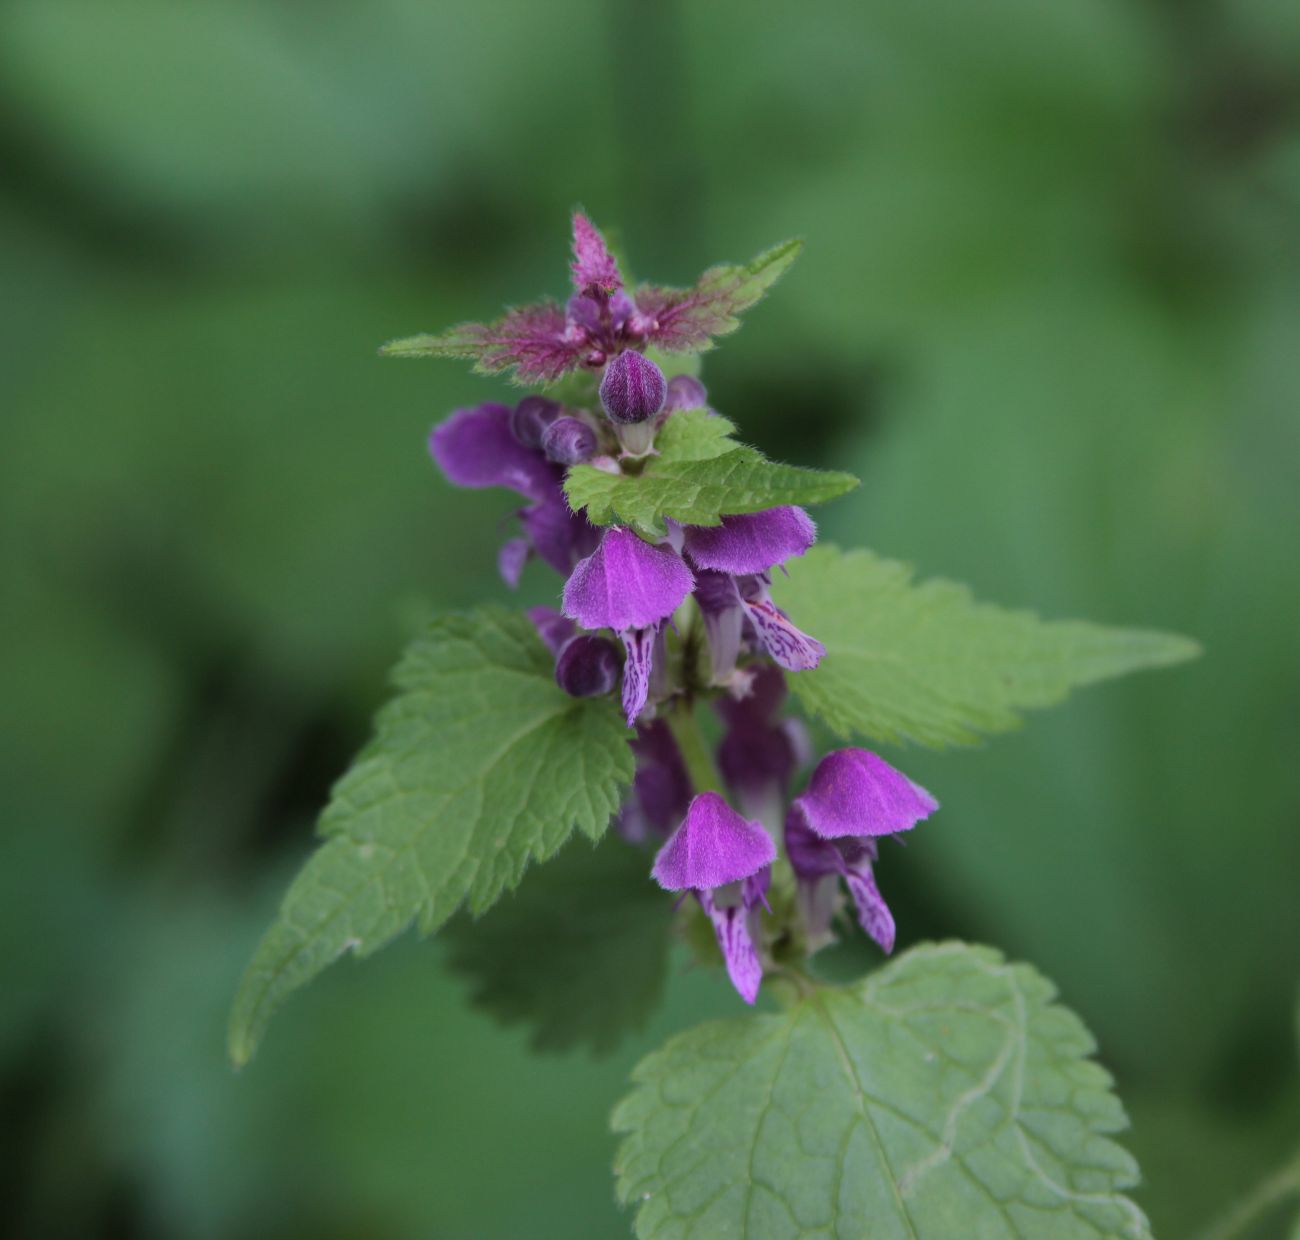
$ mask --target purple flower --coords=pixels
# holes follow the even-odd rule
[[[563,590],[563,613],[589,631],[609,627],[623,640],[627,652],[623,683],[623,706],[630,726],[643,709],[648,699],[656,638],[661,627],[691,591],[694,581],[690,568],[670,546],[652,546],[624,527],[609,527],[594,552],[576,565]]]
[[[551,653],[558,656],[563,646],[576,633],[573,622],[554,609],[542,606],[527,609],[526,614]]]
[[[498,556],[499,571],[509,585],[516,586],[527,559],[534,553],[562,574],[569,574],[577,562],[594,548],[600,533],[582,515],[571,512],[562,490],[563,468],[545,458],[540,445],[547,426],[558,420],[558,406],[536,397],[527,397],[514,411],[495,402],[458,410],[431,432],[428,445],[434,460],[453,484],[469,488],[506,487],[534,502],[518,511],[525,535],[506,541]]]
[[[744,819],[716,792],[704,792],[692,799],[684,820],[657,855],[651,875],[668,891],[692,891],[711,920],[731,982],[746,1003],[754,1003],[761,981],[762,967],[756,942],[759,932],[759,904],[764,902],[777,847],[760,823]]]
[[[749,680],[746,695],[738,700],[726,696],[715,704],[727,727],[717,752],[719,768],[742,811],[779,830],[790,780],[796,770],[811,760],[810,741],[800,720],[777,718],[787,692],[783,670],[772,664],[758,665]]]
[[[679,373],[667,382],[665,405],[661,413],[667,414],[675,411],[702,408],[707,407],[707,395],[705,387],[697,377]]]
[[[619,679],[619,666],[616,648],[608,639],[590,634],[580,634],[569,639],[559,652],[555,669],[555,681],[569,696],[580,697],[601,696],[611,691]]]
[[[661,719],[636,724],[636,736],[629,744],[636,758],[636,772],[631,792],[620,811],[617,828],[629,842],[640,843],[652,837],[663,838],[675,824],[680,823],[692,797],[692,785],[678,746],[667,724]]]
[[[542,436],[541,447],[546,457],[555,463],[565,466],[586,462],[595,454],[598,444],[596,433],[586,422],[577,417],[565,416],[558,418],[548,426]]]
[[[799,630],[770,599],[770,569],[804,553],[815,541],[816,527],[802,508],[786,506],[749,514],[724,516],[719,527],[679,527],[684,555],[697,570],[696,600],[702,612],[710,644],[712,679],[715,684],[736,686],[738,657],[747,646],[762,650],[787,671],[801,671],[816,667],[826,651],[820,642]]]
[[[599,389],[601,403],[608,417],[614,422],[621,425],[641,423],[655,416],[665,404],[667,385],[663,373],[655,363],[634,350],[627,350],[611,360],[606,366]]]
[[[697,567],[735,575],[761,574],[792,558],[803,555],[816,541],[816,525],[801,507],[785,506],[748,514],[722,516],[720,525],[686,527],[684,535],[684,551]]]
[[[895,942],[895,922],[875,882],[872,865],[877,859],[876,838],[906,831],[938,809],[938,801],[875,754],[862,749],[843,749],[830,753],[820,761],[805,792],[792,803],[786,821],[786,850],[798,880],[800,901],[811,941],[825,940],[833,913],[838,878],[843,878],[855,903],[861,926],[888,954]]]

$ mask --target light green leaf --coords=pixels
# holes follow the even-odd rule
[[[334,790],[318,828],[325,840],[290,887],[277,919],[259,946],[236,995],[229,1033],[230,1054],[237,1065],[248,1060],[273,1012],[285,998],[347,951],[369,955],[417,920],[422,934],[436,930],[463,902],[477,915],[519,881],[529,860],[553,856],[575,826],[591,839],[599,839],[633,774],[633,762],[619,710],[610,699],[571,699],[554,684],[552,659],[525,617],[494,608],[440,618],[409,648],[394,674],[399,695],[378,714],[375,736]]]
[[[648,457],[640,473],[612,474],[585,464],[569,469],[564,489],[574,511],[585,509],[593,524],[626,524],[647,538],[660,538],[666,533],[665,516],[686,524],[715,526],[723,515],[748,513],[786,504],[815,504],[835,498],[858,486],[857,479],[846,473],[808,469],[771,462],[754,448],[735,443],[733,424],[702,409],[674,413],[656,439],[657,456]]]
[[[381,355],[387,357],[412,358],[476,358],[482,350],[481,331],[476,324],[460,324],[437,334],[423,333],[387,342],[379,350]]]
[[[635,1234],[643,1240],[844,1238],[939,1240],[978,1236],[996,1240],[1143,1240],[1150,1235],[1144,1215],[1122,1192],[1137,1182],[1137,1164],[1107,1136],[1127,1124],[1106,1072],[1088,1059],[1095,1042],[1075,1015],[1053,1002],[1054,987],[1026,965],[1008,965],[992,950],[951,943],[918,947],[851,989],[816,987],[784,1013],[710,1023],[680,1035],[637,1065],[633,1090],[613,1114],[615,1131],[626,1134],[616,1160],[617,1196],[637,1208]]]
[[[604,840],[596,850],[574,843],[480,920],[458,917],[442,933],[451,946],[450,967],[474,982],[473,1000],[506,1024],[522,1023],[531,1027],[533,1049],[554,1052],[585,1044],[597,1055],[613,1050],[623,1035],[641,1026],[659,1002],[667,969],[673,902],[650,878],[651,855],[616,838]]]
[[[964,586],[937,578],[917,584],[909,567],[862,550],[845,552],[825,544],[788,565],[789,577],[775,576],[772,594],[794,621],[824,643],[827,653],[818,669],[791,677],[791,685],[805,707],[846,739],[856,734],[886,742],[914,741],[933,746],[964,743],[1018,726],[1020,710],[1057,704],[1072,688],[1137,670],[1182,662],[1199,654],[1197,643],[1181,636],[1148,630],[1110,628],[1079,621],[1044,621],[1027,611],[1009,611],[975,601]]]
[[[803,241],[794,238],[775,246],[742,265],[720,264],[706,270],[691,288],[673,289],[650,285],[640,285],[634,293],[638,308],[657,322],[657,328],[653,338],[658,347],[668,352],[699,352],[712,348],[712,337],[733,333],[740,325],[738,315],[758,302],[793,263],[802,251]]]

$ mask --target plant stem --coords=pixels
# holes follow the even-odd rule
[[[1296,1156],[1263,1180],[1225,1215],[1202,1233],[1201,1240],[1229,1240],[1243,1233],[1265,1213],[1294,1193],[1300,1192],[1300,1154]]]
[[[696,793],[711,791],[720,793],[724,792],[722,781],[696,719],[692,699],[684,696],[677,700],[665,714],[665,720],[681,753],[686,769]]]

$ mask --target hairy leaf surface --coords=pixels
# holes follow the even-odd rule
[[[1029,966],[1007,964],[990,949],[952,943],[917,947],[853,988],[818,987],[783,1013],[711,1023],[679,1035],[637,1065],[633,1090],[614,1112],[613,1127],[625,1136],[616,1160],[618,1197],[636,1208],[636,1235],[643,1240],[710,1240],[727,1235],[755,1240],[860,1240],[944,1240],[977,1236],[997,1240],[1144,1240],[1150,1235],[1143,1213],[1122,1193],[1137,1182],[1137,1164],[1108,1136],[1127,1124],[1107,1073],[1089,1058],[1095,1042],[1075,1015],[1053,1002],[1054,988]]]
[[[789,683],[805,707],[845,738],[858,735],[885,742],[913,741],[934,746],[965,743],[1018,726],[1021,710],[1056,704],[1073,688],[1145,668],[1174,664],[1195,656],[1200,648],[1187,638],[1155,631],[1111,628],[1079,621],[1044,621],[1028,611],[1011,611],[975,601],[966,587],[940,578],[917,583],[909,567],[862,550],[844,551],[825,544],[788,564],[789,576],[774,575],[773,595],[794,621],[824,643],[828,653],[817,670],[793,675]]]
[[[656,440],[657,456],[650,457],[639,474],[610,474],[587,464],[570,468],[564,489],[573,510],[585,509],[593,524],[626,524],[648,539],[665,536],[665,517],[690,525],[718,526],[723,515],[748,513],[788,504],[815,504],[832,499],[858,486],[857,478],[845,473],[807,469],[769,461],[756,449],[735,442],[731,423],[702,409],[673,413]]]
[[[424,934],[436,929],[463,903],[479,914],[519,881],[529,861],[552,856],[575,827],[593,840],[601,836],[634,769],[621,714],[611,699],[571,699],[554,683],[552,659],[526,618],[496,608],[439,618],[409,648],[394,674],[398,695],[377,715],[375,736],[336,786],[318,827],[325,840],[290,887],[276,921],[258,948],[237,993],[230,1028],[230,1053],[237,1064],[248,1060],[272,1013],[285,997],[349,950],[368,955],[416,921]]]

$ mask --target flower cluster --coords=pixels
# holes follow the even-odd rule
[[[652,876],[667,891],[693,894],[712,925],[732,982],[745,1001],[754,1002],[765,967],[764,915],[774,866],[783,855],[793,874],[802,941],[812,949],[827,941],[846,886],[864,930],[887,952],[894,946],[894,923],[873,878],[878,838],[908,830],[936,808],[935,800],[871,752],[846,748],[822,758],[803,793],[786,806],[791,782],[812,759],[808,739],[797,721],[780,719],[787,674],[815,669],[826,653],[820,641],[798,629],[770,597],[771,573],[813,546],[817,527],[801,507],[719,515],[717,525],[665,523],[666,535],[653,542],[621,524],[598,528],[568,506],[563,486],[568,469],[586,465],[615,475],[642,469],[665,423],[680,411],[706,408],[707,393],[695,377],[681,373],[669,379],[650,352],[699,349],[689,295],[642,287],[634,298],[625,291],[617,262],[590,220],[578,213],[573,219],[573,294],[562,310],[552,302],[511,312],[494,326],[461,328],[498,367],[513,365],[520,376],[550,379],[577,367],[591,373],[590,387],[568,384],[565,402],[533,393],[511,407],[491,402],[455,412],[432,432],[429,451],[448,479],[461,487],[508,487],[528,502],[516,512],[520,530],[500,548],[499,570],[512,588],[534,555],[564,577],[559,609],[535,608],[528,615],[554,656],[556,682],[577,698],[619,692],[627,724],[636,729],[637,778],[618,819],[627,839],[660,845]],[[698,697],[713,697],[723,725],[715,776],[702,775],[682,754],[680,727]],[[724,785],[741,812],[723,797]]]

